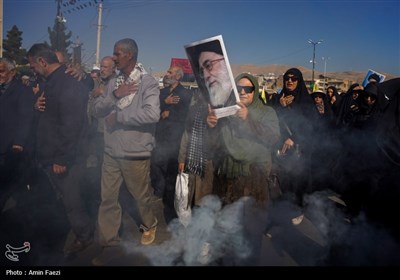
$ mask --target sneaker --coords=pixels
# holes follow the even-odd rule
[[[211,248],[211,244],[207,242],[204,242],[202,245],[200,253],[198,257],[198,260],[201,264],[206,265],[210,262],[211,258],[211,253],[210,255]]]
[[[91,261],[93,266],[104,266],[106,265],[113,260],[118,258],[122,256],[124,254],[119,246],[109,246],[111,247],[106,247],[102,250],[101,254],[96,257]]]
[[[141,239],[141,244],[144,245],[149,245],[153,243],[155,239],[156,231],[156,227],[157,229],[156,225],[155,227],[148,229],[150,230],[144,231],[143,231]]]
[[[301,215],[292,219],[292,224],[297,226],[298,225],[303,221],[304,215],[305,214],[301,214]]]

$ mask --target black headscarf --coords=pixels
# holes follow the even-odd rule
[[[327,87],[327,96],[328,100],[331,105],[332,110],[334,113],[336,115],[339,109],[338,106],[339,102],[340,104],[341,97],[338,92],[337,88],[334,86],[331,86]],[[333,96],[329,96],[328,91],[330,89],[334,90],[333,91]],[[333,104],[331,101],[334,95],[335,99],[336,97],[336,100]]]
[[[313,125],[314,120],[319,117],[318,111],[311,96],[308,91],[302,74],[300,70],[296,68],[291,68],[285,72],[284,79],[290,74],[298,78],[298,84],[294,91],[289,91],[285,84],[278,98],[283,94],[288,95],[292,95],[295,97],[293,103],[283,108],[278,102],[276,109],[281,123],[281,134],[284,142],[289,137],[298,144],[304,147],[310,143],[309,135],[312,135]]]
[[[287,89],[285,83],[284,85],[281,94],[285,93],[285,96],[289,95],[293,95],[295,98],[295,102],[293,102],[291,106],[295,107],[302,104],[313,104],[313,103],[305,83],[304,80],[303,76],[300,70],[296,68],[292,68],[288,70],[287,70],[284,75],[284,79],[290,74],[298,78],[298,85],[294,91],[290,91]]]
[[[353,83],[350,87],[346,93],[342,96],[340,102],[338,103],[338,107],[336,117],[336,125],[339,127],[345,127],[351,124],[352,119],[348,119],[352,112],[351,106],[354,105],[359,106],[360,98],[360,93],[357,99],[353,99],[353,95],[354,91],[362,91],[360,90],[356,90],[354,89],[360,86],[358,83]]]
[[[378,125],[376,129],[376,141],[379,148],[391,162],[399,166],[400,166],[400,78],[396,78],[381,83],[377,85],[378,93],[378,98],[379,114],[380,116]]]

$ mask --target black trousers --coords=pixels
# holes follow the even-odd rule
[[[57,196],[63,203],[71,228],[73,232],[79,240],[89,240],[93,236],[94,222],[89,218],[88,211],[82,199],[82,180],[85,169],[83,162],[81,163],[76,163],[68,167],[67,173],[61,174],[55,174],[52,170],[52,166],[42,167],[42,168],[54,190],[56,191]]]
[[[2,211],[8,199],[15,194],[21,191],[28,185],[29,185],[32,178],[32,160],[29,154],[25,152],[20,152],[16,153],[11,151],[0,155],[0,212]]]

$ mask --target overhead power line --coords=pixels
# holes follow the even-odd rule
[[[77,11],[83,10],[87,8],[93,7],[93,8],[97,7],[98,4],[103,3],[103,0],[61,0],[62,4],[62,13],[66,14],[66,13],[70,14],[74,12],[79,12]]]

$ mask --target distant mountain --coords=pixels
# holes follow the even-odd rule
[[[307,68],[300,66],[293,66],[276,64],[266,65],[243,64],[239,65],[233,63],[231,66],[234,77],[241,73],[246,72],[253,74],[262,74],[267,75],[270,73],[274,73],[278,77],[283,74],[289,69],[294,67],[299,69],[303,74],[304,79],[311,80],[312,76],[312,69]],[[348,80],[359,83],[363,83],[362,82],[368,70],[367,68],[364,72],[349,71],[337,72],[327,72],[326,76],[332,79]],[[382,74],[386,75],[386,80],[388,80],[397,77],[397,76],[388,73],[380,72]],[[314,71],[314,75],[315,79],[318,79],[319,75],[323,75],[323,72],[318,71]],[[154,73],[154,77],[162,77],[166,72],[160,72],[158,73]]]
[[[287,70],[294,67],[299,69],[303,74],[304,79],[308,80],[312,80],[312,70],[301,66],[294,66],[273,64],[271,65],[258,65],[246,64],[244,65],[231,65],[232,71],[234,76],[235,76],[243,72],[249,72],[253,74],[261,74],[268,75],[268,73],[274,73],[277,77],[284,74]],[[349,71],[337,72],[327,72],[326,76],[333,79],[350,80],[358,83],[362,82],[368,70],[368,69],[364,72]],[[387,73],[382,72],[380,73],[386,75],[386,80],[388,80],[396,77],[397,76]],[[319,75],[323,75],[323,72],[318,71],[314,71],[314,78],[318,79]]]

